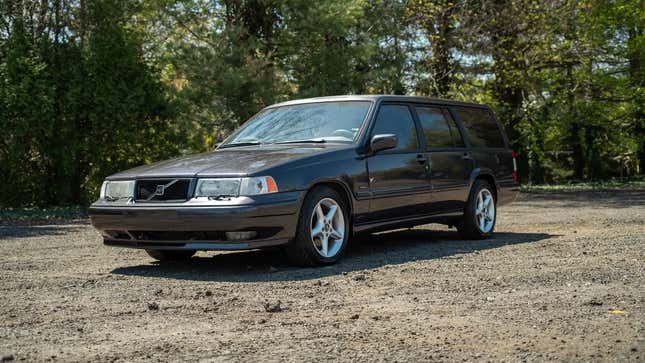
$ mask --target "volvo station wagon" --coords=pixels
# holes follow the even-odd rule
[[[456,228],[464,239],[482,239],[492,237],[500,206],[513,201],[519,191],[515,157],[503,130],[491,109],[483,105],[422,97],[378,95],[315,98],[284,102],[267,107],[251,118],[212,151],[142,166],[108,176],[102,186],[99,198],[89,209],[92,225],[102,233],[105,245],[143,249],[157,261],[187,260],[199,250],[240,250],[281,247],[294,264],[308,266],[333,264],[340,259],[354,234],[403,228],[432,223],[445,224]]]

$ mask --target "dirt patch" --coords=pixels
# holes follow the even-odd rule
[[[432,225],[364,237],[354,242],[345,259],[335,266],[315,269],[300,269],[289,266],[278,251],[257,251],[238,253],[199,253],[189,264],[157,265],[142,251],[103,247],[99,236],[89,225],[0,226],[0,357],[20,361],[120,361],[169,360],[246,361],[377,360],[381,361],[494,360],[641,361],[644,356],[645,248],[645,192],[628,192],[523,194],[515,204],[501,208],[496,237],[485,241],[461,241],[454,230]]]

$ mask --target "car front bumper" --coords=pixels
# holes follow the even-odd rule
[[[89,213],[92,225],[103,235],[105,245],[123,247],[166,250],[241,250],[283,245],[289,242],[295,235],[302,194],[301,192],[283,192],[251,198],[237,198],[227,201],[190,201],[182,203],[149,203],[115,204],[111,202],[99,201],[90,206]],[[256,236],[243,240],[227,238],[226,232],[255,232]]]

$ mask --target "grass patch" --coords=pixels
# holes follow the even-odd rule
[[[33,207],[27,208],[0,208],[0,225],[5,224],[41,224],[54,223],[71,222],[81,220],[88,218],[87,207],[73,206],[71,207],[59,207],[37,208]]]
[[[573,182],[562,184],[527,185],[521,185],[521,192],[530,193],[568,192],[599,191],[637,190],[645,190],[645,178],[639,177],[641,178],[617,179],[612,179],[600,181],[586,182]]]

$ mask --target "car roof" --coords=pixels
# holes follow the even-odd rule
[[[346,101],[380,101],[401,102],[422,103],[465,106],[483,108],[489,108],[487,105],[458,101],[430,97],[397,95],[389,95],[379,94],[377,95],[345,95],[320,97],[292,100],[271,105],[266,108],[269,108],[292,105],[323,102]]]

